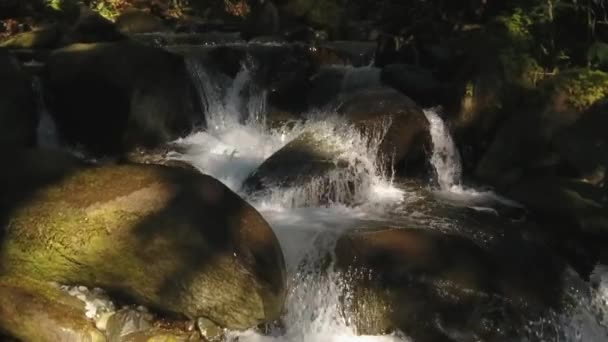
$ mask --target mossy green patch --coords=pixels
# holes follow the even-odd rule
[[[566,100],[568,104],[579,110],[585,110],[598,101],[604,99],[608,94],[608,73],[602,71],[589,69],[580,68],[563,71],[553,78],[548,82],[545,89],[552,92],[559,91],[565,92],[567,96]]]

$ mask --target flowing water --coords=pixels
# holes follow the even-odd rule
[[[417,225],[430,229],[471,231],[471,236],[481,241],[491,239],[468,224],[468,220],[460,221],[458,214],[453,217],[438,215],[434,209],[449,207],[493,211],[493,204],[517,207],[515,203],[488,191],[476,191],[463,185],[459,154],[441,117],[435,110],[424,111],[430,123],[434,148],[431,161],[436,171],[436,186],[394,184],[377,165],[375,148],[383,135],[382,130],[371,136],[364,136],[333,113],[312,113],[306,120],[291,123],[278,128],[270,128],[265,121],[265,93],[251,79],[251,65],[243,67],[234,80],[215,78],[193,58],[188,64],[201,94],[201,100],[207,114],[208,129],[176,141],[180,152],[170,153],[170,158],[187,161],[204,173],[214,176],[249,201],[267,220],[278,237],[286,260],[289,288],[282,325],[264,334],[256,331],[228,332],[228,340],[245,342],[272,341],[336,342],[341,341],[408,341],[407,333],[382,336],[359,336],[348,315],[342,308],[340,298],[348,289],[348,284],[331,269],[320,273],[317,261],[332,252],[336,239],[345,231],[358,228]],[[271,155],[304,132],[315,132],[343,148],[342,158],[348,160],[350,172],[365,176],[358,178],[356,206],[347,205],[338,198],[328,204],[316,199],[323,197],[321,187],[315,187],[314,182],[253,195],[242,190],[243,181]],[[548,318],[542,324],[553,326],[566,341],[600,341],[606,339],[606,304],[608,288],[608,273],[598,268],[595,289],[590,296],[579,298],[579,304],[573,314]],[[522,336],[521,341],[542,340],[531,321],[530,336]],[[345,174],[327,174],[327,181],[338,185]],[[367,78],[376,72],[367,70],[361,73]],[[348,84],[358,84],[357,80],[350,79]]]
[[[459,233],[481,244],[493,242],[497,234],[488,230],[487,214],[492,226],[505,225],[512,230],[510,219],[501,216],[499,207],[520,208],[518,204],[489,191],[471,188],[464,184],[459,153],[438,109],[424,110],[430,125],[433,149],[430,161],[436,172],[430,185],[413,182],[395,183],[376,159],[378,146],[386,127],[368,136],[363,135],[336,114],[329,112],[310,113],[305,119],[277,127],[266,122],[266,92],[252,80],[256,64],[248,60],[233,80],[216,74],[192,57],[188,65],[200,95],[201,103],[206,112],[207,128],[175,142],[179,147],[167,157],[188,162],[204,173],[211,175],[242,196],[260,212],[273,229],[278,238],[285,256],[288,278],[288,293],[281,325],[271,327],[265,334],[255,330],[227,332],[227,340],[231,342],[394,342],[412,341],[406,331],[382,336],[360,336],[343,304],[344,294],[349,292],[349,283],[331,266],[321,272],[318,262],[331,255],[338,237],[348,230],[379,227],[413,227]],[[525,334],[512,342],[544,341],[608,341],[608,268],[598,264],[587,287],[573,286],[564,290],[576,305],[565,314],[552,314],[527,323]],[[337,158],[349,164],[344,169],[296,186],[276,188],[260,193],[247,193],[242,184],[252,172],[274,153],[303,133],[311,132],[340,151]],[[371,67],[353,68],[348,66],[341,86],[346,91],[379,83],[379,71]],[[57,147],[59,140],[39,92],[42,121],[39,128],[39,140],[43,146]],[[87,314],[94,315],[113,309],[106,300],[91,297],[96,291],[78,288],[65,289],[87,302]],[[323,200],[328,183],[336,194],[329,202]],[[471,340],[454,333],[454,341]]]

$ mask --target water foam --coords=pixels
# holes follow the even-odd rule
[[[312,113],[300,122],[292,122],[282,127],[271,129],[267,127],[264,115],[265,93],[252,84],[250,68],[245,65],[229,86],[219,84],[201,65],[191,61],[190,68],[196,81],[204,83],[198,86],[203,104],[207,112],[207,130],[176,141],[180,152],[170,153],[170,158],[187,161],[204,173],[212,175],[243,196],[264,216],[275,232],[284,252],[289,276],[289,289],[282,329],[274,329],[268,335],[253,331],[229,332],[228,341],[264,342],[277,341],[340,342],[344,341],[381,342],[407,341],[403,336],[358,336],[345,313],[340,299],[346,289],[337,272],[313,270],[316,264],[333,251],[335,241],[346,230],[383,223],[385,207],[399,202],[403,197],[403,193],[391,185],[391,180],[385,178],[376,161],[377,149],[386,129],[381,129],[369,135],[364,135],[334,113]],[[241,183],[265,160],[285,145],[305,132],[312,132],[338,152],[335,158],[347,166],[304,184],[283,188],[270,189],[261,196],[241,192]],[[354,191],[359,205],[354,207],[346,204],[342,195],[338,195],[328,205],[320,206],[320,198],[327,190],[327,184],[338,194]]]

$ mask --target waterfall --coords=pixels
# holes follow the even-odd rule
[[[426,109],[424,113],[430,125],[430,131],[433,147],[431,159],[431,163],[434,167],[437,178],[438,185],[442,191],[455,191],[462,190],[461,182],[462,170],[460,155],[456,146],[451,136],[448,128],[435,109]]]
[[[42,147],[56,149],[60,147],[60,141],[56,126],[54,121],[47,109],[45,101],[42,83],[39,77],[34,77],[32,87],[36,95],[39,120],[37,131],[37,144]]]
[[[412,341],[400,333],[381,336],[359,336],[345,304],[350,295],[348,280],[332,266],[320,268],[333,254],[337,237],[352,229],[415,226],[448,231],[460,229],[465,224],[452,217],[439,217],[436,211],[425,211],[427,204],[437,206],[433,196],[419,196],[395,187],[384,175],[376,158],[379,145],[390,123],[371,135],[364,135],[348,122],[331,112],[309,113],[300,121],[276,128],[266,124],[266,92],[254,82],[255,63],[244,64],[233,80],[206,68],[195,59],[190,59],[188,65],[206,112],[207,129],[176,141],[179,152],[170,153],[170,158],[186,161],[201,171],[218,179],[250,203],[270,225],[278,239],[285,258],[288,290],[281,326],[271,326],[266,334],[255,330],[227,332],[226,342],[397,342]],[[267,159],[303,133],[311,133],[339,152],[333,161],[343,167],[332,170],[304,184],[278,186],[254,195],[244,192],[242,186],[245,179]],[[433,148],[431,162],[435,170],[439,192],[458,203],[471,207],[482,207],[492,200],[509,202],[490,192],[480,192],[464,188],[459,154],[446,126],[435,110],[425,110],[430,126]],[[603,330],[586,314],[591,304],[585,303],[581,308],[583,325],[568,315],[559,323],[547,320],[546,324],[557,329],[586,330],[593,333],[585,336],[602,336]],[[363,67],[349,71],[342,84],[342,90],[355,89],[378,82],[378,69]],[[335,194],[330,201],[322,201],[328,190]],[[346,198],[355,198],[356,205],[346,205]],[[575,336],[566,341],[581,340]],[[521,341],[530,341],[524,336]]]

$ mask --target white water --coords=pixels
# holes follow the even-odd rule
[[[359,336],[341,305],[341,297],[348,292],[348,286],[341,281],[336,272],[318,272],[315,268],[316,262],[332,252],[335,241],[346,230],[386,225],[396,219],[389,214],[394,207],[408,205],[407,194],[393,186],[377,167],[375,146],[381,137],[382,131],[371,137],[362,136],[346,123],[328,113],[318,113],[305,122],[296,123],[277,129],[268,129],[264,117],[265,94],[251,83],[249,70],[244,68],[230,84],[217,84],[199,64],[190,63],[191,70],[199,81],[199,90],[205,95],[203,103],[207,111],[208,129],[177,141],[182,153],[172,153],[169,157],[187,161],[206,174],[210,174],[247,199],[268,221],[278,238],[285,256],[288,275],[288,294],[282,328],[263,334],[253,330],[242,332],[232,331],[226,336],[229,342],[384,342],[410,341],[405,335]],[[273,189],[259,196],[241,192],[241,185],[247,176],[275,152],[302,133],[313,131],[345,151],[338,157],[349,162],[349,171],[364,174],[366,178],[357,187],[358,206],[350,206],[337,200],[329,205],[321,205],[314,200],[322,195],[314,183],[290,188]],[[447,128],[435,111],[424,111],[430,121],[434,150],[431,162],[436,170],[440,196],[465,205],[481,203],[494,196],[496,200],[507,201],[489,192],[479,192],[462,187],[460,158]],[[608,298],[608,275],[589,302],[582,302],[573,315],[564,316],[556,328],[565,331],[566,341],[601,341],[605,335],[606,315],[599,325],[591,308],[605,309]],[[329,174],[328,179],[339,184],[345,174]],[[443,218],[437,218],[436,222],[427,222],[430,227],[441,224]]]
[[[296,187],[271,190],[261,195],[240,194],[249,200],[271,225],[281,244],[290,277],[283,331],[275,331],[268,336],[252,331],[229,333],[228,340],[244,342],[269,341],[339,342],[346,341],[384,342],[405,341],[405,336],[359,336],[341,310],[340,297],[345,289],[337,280],[337,274],[331,272],[324,278],[317,272],[307,272],[306,268],[311,267],[328,252],[332,251],[336,238],[345,230],[383,223],[385,207],[400,202],[404,193],[390,185],[390,181],[382,177],[376,165],[377,146],[383,132],[370,136],[364,136],[331,113],[312,113],[306,123],[293,123],[285,127],[271,130],[266,127],[264,117],[264,92],[255,89],[250,80],[250,72],[246,67],[241,70],[226,92],[218,91],[223,85],[214,84],[206,71],[195,63],[190,63],[190,69],[202,84],[199,89],[205,93],[203,104],[208,114],[208,129],[175,142],[186,149],[185,153],[171,153],[171,158],[188,161],[204,173],[214,176],[235,191],[239,192],[243,182],[261,163],[286,144],[304,132],[313,132],[342,152],[338,158],[349,163],[346,171],[328,175],[326,179],[336,188],[344,188],[349,176],[358,177],[356,197],[362,205],[351,207],[340,203],[340,195],[329,205],[318,205],[323,190],[315,181]]]

